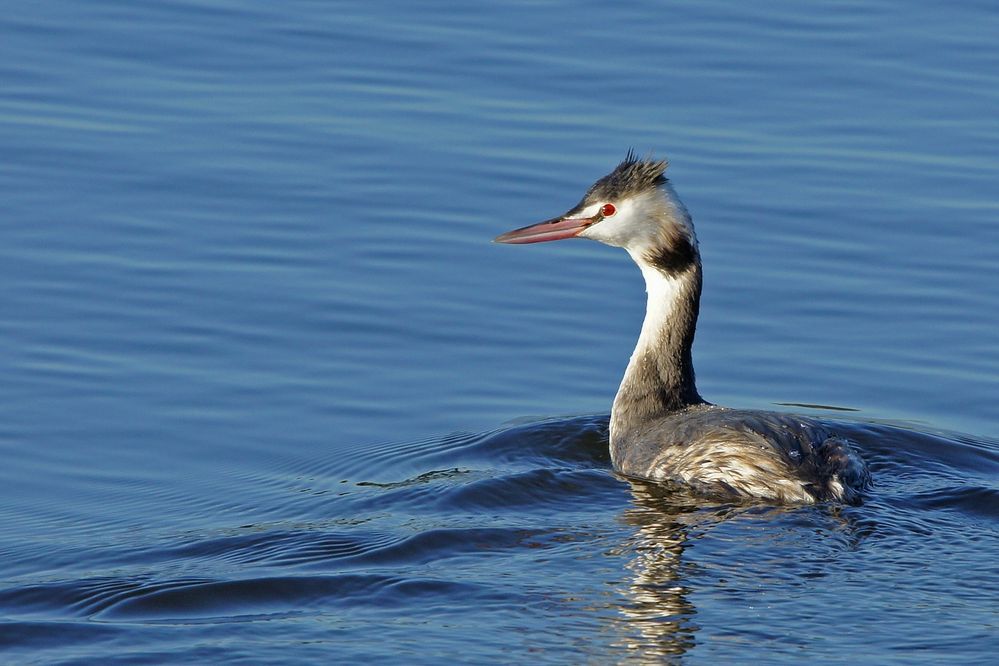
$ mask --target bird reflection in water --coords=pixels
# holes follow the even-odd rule
[[[682,495],[660,485],[631,480],[634,505],[623,513],[623,521],[636,528],[633,538],[623,544],[621,550],[632,558],[627,567],[633,577],[621,591],[625,600],[620,609],[623,616],[624,635],[618,645],[632,651],[643,660],[660,663],[664,658],[677,658],[695,645],[694,636],[698,626],[692,621],[697,611],[688,598],[691,589],[682,584],[682,557],[692,516],[697,516],[696,523],[704,519],[703,506],[683,503]]]
[[[695,496],[685,488],[629,479],[633,505],[622,513],[621,520],[634,529],[633,535],[612,554],[626,558],[630,579],[621,583],[616,646],[630,651],[629,659],[642,663],[672,663],[695,646],[699,624],[694,620],[698,612],[690,597],[709,576],[702,565],[683,556],[687,547],[724,522],[733,520],[734,537],[750,551],[761,549],[772,554],[787,549],[781,543],[796,532],[785,529],[789,524],[832,536],[845,548],[855,549],[866,533],[836,503],[818,507],[782,507],[756,503],[722,503]],[[807,586],[818,564],[803,561],[784,566],[785,571]],[[759,534],[759,526],[777,528],[756,543],[747,543],[743,529]],[[742,567],[733,561],[731,567]]]

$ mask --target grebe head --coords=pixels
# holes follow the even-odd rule
[[[591,239],[626,249],[640,267],[654,267],[671,274],[681,272],[699,262],[696,238],[689,214],[674,192],[664,174],[668,164],[665,160],[639,159],[630,150],[626,157],[611,173],[596,181],[577,205],[562,215],[542,222],[508,232],[495,238],[495,242],[517,244],[542,242],[578,237]]]

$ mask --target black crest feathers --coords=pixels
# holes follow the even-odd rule
[[[617,201],[662,185],[667,181],[664,173],[668,165],[668,161],[649,158],[638,158],[633,149],[629,149],[625,158],[612,172],[595,182],[588,191],[582,203],[587,205],[601,201]]]

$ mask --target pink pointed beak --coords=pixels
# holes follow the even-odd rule
[[[512,244],[524,244],[551,241],[575,237],[600,219],[598,217],[588,218],[565,218],[559,217],[510,231],[494,238],[494,242]]]

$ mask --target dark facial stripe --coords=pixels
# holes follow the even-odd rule
[[[645,260],[660,271],[670,276],[675,276],[692,269],[697,260],[697,251],[689,240],[682,235],[679,234],[668,242],[657,248],[646,253]]]

